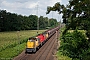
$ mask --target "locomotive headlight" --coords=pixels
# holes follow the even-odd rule
[[[33,40],[28,40],[31,42]]]
[[[32,42],[32,40],[29,40],[29,42]]]

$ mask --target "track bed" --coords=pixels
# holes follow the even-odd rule
[[[57,60],[55,57],[55,56],[57,49],[57,39],[59,36],[59,31],[55,33],[43,46],[38,50],[37,51],[36,53],[31,53],[25,54],[25,51],[24,51],[18,56],[13,59],[14,60]]]

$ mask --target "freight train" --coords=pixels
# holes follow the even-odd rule
[[[36,52],[37,48],[39,49],[42,45],[43,47],[43,43],[44,45],[46,41],[55,33],[57,32],[55,31],[58,31],[60,27],[56,27],[52,29],[50,29],[34,37],[29,38],[26,45],[26,52],[25,50],[26,53],[31,52]]]

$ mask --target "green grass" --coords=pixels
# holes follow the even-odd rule
[[[16,56],[20,53],[25,49],[27,39],[30,37],[37,35],[37,30],[25,30],[27,31],[22,31],[16,32],[18,31],[8,32],[0,32],[0,59],[4,59],[3,60],[12,58]],[[39,30],[39,33],[46,31],[44,30]]]
[[[84,34],[87,39],[86,33],[86,30],[77,30],[80,32]],[[73,32],[75,30],[68,30],[68,32]]]
[[[26,43],[23,43],[21,44],[11,48],[8,48],[0,52],[1,57],[0,55],[1,60],[3,58],[14,58],[12,57],[16,56],[24,50],[25,48]]]
[[[58,60],[73,60],[67,56],[63,56],[59,50],[57,53]]]
[[[78,30],[79,32],[86,33],[86,31],[84,30]],[[73,32],[75,30],[68,30],[68,32]]]

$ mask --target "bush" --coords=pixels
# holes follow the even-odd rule
[[[89,48],[88,45],[88,40],[86,40],[85,35],[83,33],[79,32],[76,30],[72,32],[68,32],[62,36],[62,43],[60,48],[59,48],[63,55],[68,56],[73,59],[80,59],[81,60],[83,58],[84,54],[87,50]]]

